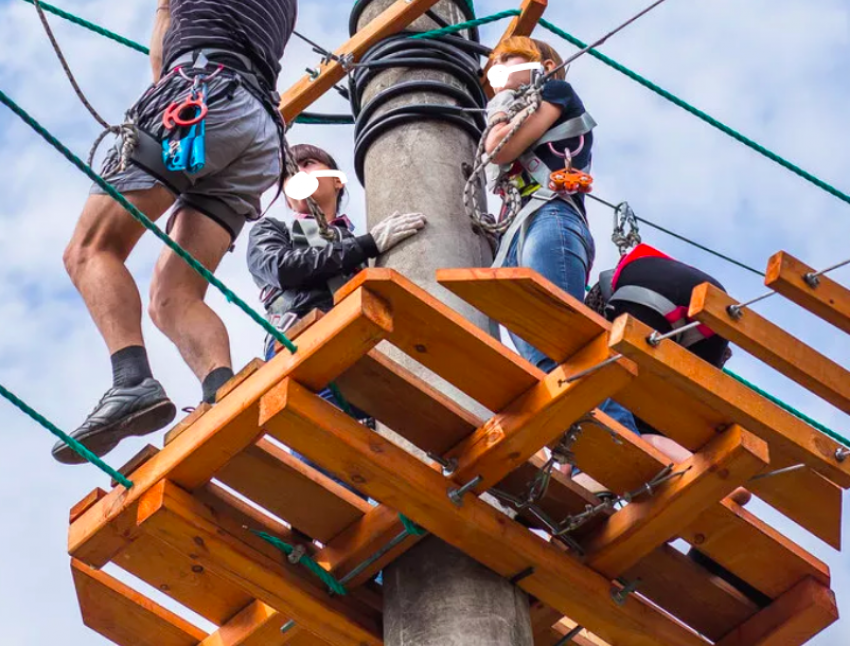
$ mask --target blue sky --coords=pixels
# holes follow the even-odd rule
[[[604,46],[602,51],[830,182],[850,191],[850,123],[846,117],[850,91],[850,7],[844,0],[766,0],[670,1]],[[627,199],[639,214],[762,269],[771,254],[783,248],[814,266],[825,266],[847,257],[850,208],[587,56],[571,67],[570,78],[598,123],[594,163],[598,194],[613,202]],[[64,272],[60,256],[89,189],[87,180],[5,109],[0,110],[0,168],[5,168],[0,204],[0,380],[66,430],[74,429],[109,384],[107,351]],[[0,503],[7,511],[0,530],[0,607],[5,643],[23,646],[59,642],[90,646],[107,643],[82,625],[74,597],[65,546],[68,509],[94,487],[109,484],[95,468],[62,468],[48,456],[54,438],[1,401],[0,420],[4,449],[0,462]],[[84,158],[99,129],[75,98],[40,27],[33,6],[19,0],[0,0],[0,86]],[[115,123],[150,80],[146,57],[53,17],[51,21],[83,88],[106,119]],[[644,0],[551,0],[547,18],[588,42],[642,7]],[[151,0],[56,0],[64,8],[144,43],[148,41],[155,3]],[[850,365],[850,344],[834,329],[777,297],[757,306],[757,310],[844,365]],[[730,367],[837,430],[848,432],[848,417],[739,351]],[[644,226],[644,240],[711,273],[742,301],[763,291],[758,278]],[[154,369],[180,407],[196,404],[200,390],[173,347],[146,321],[145,330]],[[850,561],[760,504],[750,508],[830,565],[841,611],[850,616]],[[298,29],[332,49],[347,38],[349,1],[302,3]],[[232,332],[235,363],[240,366],[261,352],[262,332],[216,294],[210,298]],[[292,142],[311,141],[332,151],[353,180],[351,127],[298,126]],[[608,268],[617,256],[610,237],[611,212],[591,204],[590,216],[598,250],[596,270]],[[255,305],[257,293],[244,268],[244,240],[222,266],[220,278]],[[295,40],[286,52],[280,88],[288,87],[317,56]],[[159,248],[157,241],[147,238],[129,260],[144,295]],[[835,646],[850,641],[848,624],[837,624],[810,643]],[[354,221],[363,223],[363,190],[353,185],[349,211]],[[477,0],[479,16],[516,6],[507,0]],[[110,463],[121,464],[142,446],[131,441],[109,456]],[[331,112],[346,111],[342,98],[329,94],[316,107]],[[489,43],[501,33],[500,25],[482,31]],[[552,37],[564,55],[576,50]],[[850,270],[835,275],[850,284]]]

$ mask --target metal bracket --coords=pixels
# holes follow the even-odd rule
[[[611,595],[612,599],[617,605],[622,606],[625,604],[629,595],[635,592],[640,583],[640,579],[637,579],[631,582],[624,582],[622,588],[611,587]]]

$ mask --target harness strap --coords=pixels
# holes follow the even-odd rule
[[[580,136],[589,133],[597,124],[593,118],[589,113],[585,112],[580,116],[576,117],[550,129],[539,139],[530,148],[535,149],[539,146],[550,143]]]

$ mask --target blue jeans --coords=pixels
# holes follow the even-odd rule
[[[504,267],[526,267],[532,269],[575,298],[583,302],[588,278],[595,258],[595,244],[585,219],[563,200],[555,199],[543,205],[532,217],[524,238],[518,233],[510,244]],[[520,355],[543,371],[549,373],[556,367],[556,363],[542,352],[515,334],[509,333]],[[633,414],[612,400],[607,400],[598,408],[633,432],[638,433]]]

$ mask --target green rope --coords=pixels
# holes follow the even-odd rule
[[[591,49],[588,53],[606,64],[717,129],[778,164],[846,203],[850,204],[850,196],[762,146],[758,143],[712,117],[705,112],[691,105],[647,79],[594,49]],[[539,24],[579,48],[583,48],[588,45],[542,18]]]
[[[512,9],[500,12],[487,17],[479,18],[443,28],[413,35],[411,38],[415,39],[428,38],[451,34],[468,29],[499,21],[509,17],[517,16],[521,14],[520,10]]]
[[[73,23],[83,27],[100,35],[115,41],[142,53],[146,55],[150,54],[149,48],[97,25],[49,4],[44,2],[39,2],[40,6],[47,12],[54,14]],[[34,4],[33,0],[23,0],[27,3]]]
[[[138,209],[91,168],[74,154],[1,90],[0,91],[0,101],[8,107],[28,125],[124,208],[135,219],[150,231],[201,276],[220,291],[229,302],[233,303],[292,353],[297,352],[297,347],[287,338],[218,279],[189,253],[164,233]]]
[[[429,532],[402,514],[399,514],[399,518],[405,529],[410,535],[415,536],[424,536]]]
[[[353,116],[333,115],[306,115],[302,113],[302,114],[295,118],[295,123],[307,125],[353,125],[355,121]]]
[[[349,417],[354,417],[353,409],[352,408],[338,387],[335,382],[331,382],[328,387],[339,406]]]
[[[798,410],[735,373],[724,368],[724,372],[746,386],[776,405],[838,442],[850,448],[850,440]]]
[[[133,488],[133,482],[129,480],[122,474],[106,464],[98,457],[77,441],[69,436],[11,392],[0,384],[0,394],[16,407],[65,443],[76,453],[100,469],[127,489]]]
[[[306,555],[302,555],[298,562],[315,575],[328,587],[330,592],[341,596],[347,594],[345,587],[329,572],[323,568],[310,557]],[[254,534],[268,542],[288,556],[293,553],[294,547],[285,542],[280,539],[262,531],[250,530]]]

